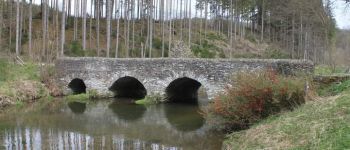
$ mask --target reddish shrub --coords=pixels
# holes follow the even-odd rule
[[[256,73],[241,73],[236,75],[232,81],[231,86],[226,87],[225,91],[217,96],[204,112],[209,122],[214,124],[218,127],[222,129],[239,130],[248,128],[252,124],[257,122],[260,120],[269,116],[285,110],[290,110],[305,102],[304,95],[305,97],[304,86],[305,81],[303,79],[294,77],[288,77],[280,75],[273,71],[270,70]]]

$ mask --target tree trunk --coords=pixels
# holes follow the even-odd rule
[[[149,41],[149,47],[150,45],[149,54],[149,58],[152,58],[152,54],[153,42],[153,5],[154,7],[153,2],[153,0],[151,0],[150,3],[150,7],[149,22],[149,27],[150,29],[149,38],[150,36]]]
[[[20,30],[19,35],[19,50],[21,54],[22,48],[22,44],[23,30],[23,21],[24,11],[23,13],[24,9],[24,0],[22,0],[22,3],[20,3],[20,27],[19,32]]]
[[[164,55],[165,51],[165,5],[164,0],[161,0],[162,4],[161,3],[162,8],[161,8],[162,10],[162,14],[161,12],[162,16],[161,14],[162,20],[162,57],[164,57],[165,53]]]
[[[172,43],[172,13],[170,10],[169,21],[169,40],[168,51],[168,55],[170,51],[172,46],[171,47]],[[169,0],[169,9],[173,8],[172,7],[172,0]]]
[[[91,51],[92,47],[92,28],[93,16],[92,11],[93,13],[93,8],[92,4],[94,4],[94,0],[91,0],[90,12],[90,16],[89,29],[89,48]]]
[[[4,48],[3,47],[3,42],[2,29],[4,26],[4,21],[3,16],[4,6],[3,8],[4,2],[2,1],[0,1],[0,49]]]
[[[61,50],[60,54],[61,52],[61,57],[65,56],[64,55],[64,51],[65,37],[65,18],[66,14],[65,9],[65,0],[62,2],[62,10],[61,25]]]
[[[117,6],[117,1],[116,4],[115,2],[117,11],[116,12],[117,22],[117,26],[116,41],[116,45],[115,54],[115,58],[118,58],[118,54],[119,50],[118,52],[119,48],[119,31],[120,21],[120,17],[119,13],[120,9],[119,8],[121,7],[121,3],[120,2],[118,6],[119,6],[117,10]]]
[[[188,43],[190,48],[191,46],[191,8],[192,10],[191,5],[191,0],[189,0],[189,8],[188,6],[189,10],[189,31],[188,35],[189,37],[188,38]]]
[[[28,36],[29,42],[29,46],[28,50],[30,58],[32,58],[32,0],[30,0],[29,7],[29,28],[28,26],[29,30]]]
[[[261,19],[261,37],[260,41],[263,42],[264,38],[264,10],[265,12],[264,7],[264,0],[262,0],[262,4],[261,8],[262,6],[261,10],[262,8]]]
[[[19,38],[20,32],[19,34],[20,30],[19,32],[20,28],[19,30],[20,26],[19,28],[20,24],[20,0],[17,0],[16,11],[16,55],[19,56],[20,54],[19,45],[20,41],[19,43]]]
[[[77,39],[77,27],[78,21],[77,23],[78,19],[77,21],[78,15],[78,7],[79,3],[78,0],[73,1],[75,2],[74,5],[75,9],[74,10],[74,16],[73,14],[74,20],[74,25],[73,40],[76,41]]]
[[[87,5],[86,2],[87,4],[86,0],[82,0],[82,13],[83,19],[82,28],[83,32],[82,30],[83,34],[83,43],[82,41],[83,45],[83,50],[86,51],[86,26],[87,18],[86,13],[87,15],[86,9]]]
[[[106,4],[107,10],[107,28],[106,26],[107,32],[107,40],[106,57],[109,57],[110,48],[111,36],[111,0],[107,0],[107,6]]]
[[[97,1],[97,12],[96,10],[97,14],[97,23],[96,21],[97,25],[96,32],[98,33],[96,33],[97,35],[97,56],[100,56],[100,20],[101,12],[100,7],[101,9],[100,5],[100,1],[98,0]]]

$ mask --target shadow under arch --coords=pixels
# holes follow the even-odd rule
[[[181,77],[183,78],[179,78],[171,82],[167,87],[165,91],[168,102],[173,103],[183,103],[198,104],[198,91],[202,84],[196,80],[186,77]]]
[[[164,109],[166,117],[169,123],[176,129],[180,131],[187,132],[194,131],[200,128],[204,125],[205,121],[203,117],[200,113],[200,109],[198,105],[180,104],[164,104]]]
[[[83,114],[85,112],[86,108],[86,103],[76,102],[70,102],[69,101],[68,106],[73,113],[78,114]]]
[[[119,118],[126,121],[133,121],[143,117],[143,116],[146,111],[146,107],[142,105],[138,105],[127,101],[114,101],[108,106],[118,117]]]
[[[145,98],[146,94],[147,96],[147,91],[143,84],[137,79],[133,77],[127,76],[120,78],[112,84],[112,86],[108,89],[113,92],[115,97],[118,98],[126,98],[141,99]]]
[[[83,80],[78,78],[76,78],[72,80],[68,85],[68,86],[72,91],[74,95],[79,94],[86,93],[86,86]]]

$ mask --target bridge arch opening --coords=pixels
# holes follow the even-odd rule
[[[181,77],[183,78],[179,78],[171,82],[166,89],[165,94],[166,92],[166,97],[169,103],[181,103],[198,104],[198,91],[202,84],[196,80],[186,77]]]
[[[137,79],[133,77],[127,76],[120,78],[112,84],[112,86],[108,89],[113,92],[115,97],[118,98],[126,98],[139,99],[143,99],[147,95],[147,91],[143,84]]]
[[[86,86],[83,80],[78,78],[76,78],[72,80],[68,85],[68,86],[72,91],[74,95],[79,94],[86,93]]]

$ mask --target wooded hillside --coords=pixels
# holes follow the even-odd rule
[[[53,60],[60,56],[90,56],[113,57],[168,57],[169,51],[175,51],[179,48],[191,50],[195,56],[208,58],[225,57],[290,58],[297,59],[309,59],[317,63],[333,63],[332,56],[335,50],[336,38],[336,29],[331,7],[332,3],[330,0],[301,0],[297,1],[285,0],[144,0],[38,0],[6,0],[0,2],[1,41],[0,45],[2,51],[18,55],[29,56],[37,60]]]

